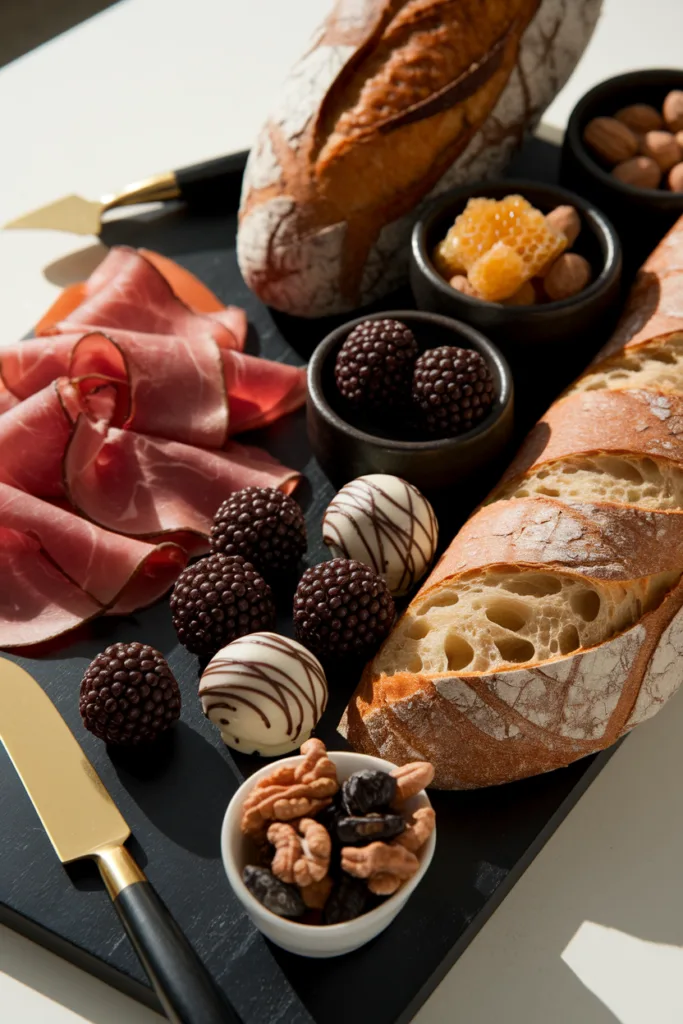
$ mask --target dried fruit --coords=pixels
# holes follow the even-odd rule
[[[639,140],[636,134],[622,122],[610,117],[599,117],[590,121],[584,131],[583,138],[584,142],[591,150],[608,164],[613,165],[635,156],[639,149]]]
[[[335,365],[335,380],[340,394],[354,406],[378,410],[385,413],[388,408],[399,407],[408,401],[413,363],[419,350],[412,332],[406,325],[391,319],[376,319],[362,322],[353,329],[339,350]]]
[[[266,576],[271,572],[278,572],[292,568],[304,554],[307,546],[305,521],[301,508],[294,499],[275,488],[248,487],[232,494],[218,509],[212,526],[210,542],[212,552],[227,555],[240,555],[255,566],[258,571]]]
[[[663,116],[668,128],[673,132],[677,132],[683,130],[683,90],[673,90],[669,92],[664,101],[663,108]]]
[[[306,906],[298,890],[292,886],[286,884],[277,878],[267,869],[248,864],[243,871],[243,881],[252,895],[270,911],[280,916],[290,918],[300,917],[305,912]]]
[[[672,191],[679,192],[683,192],[683,162],[675,165],[670,171],[667,180],[668,187]]]
[[[634,157],[615,166],[611,173],[617,180],[637,188],[658,188],[662,174],[660,167],[655,160],[648,156],[641,155]]]
[[[663,172],[670,170],[675,164],[681,161],[683,155],[674,135],[666,131],[651,131],[644,134],[642,146],[642,153],[654,160]]]
[[[589,282],[592,274],[591,266],[585,258],[576,253],[564,253],[555,262],[544,279],[544,289],[551,302],[569,298],[577,294],[584,289]]]
[[[367,769],[353,773],[342,785],[342,803],[348,815],[365,815],[372,811],[380,811],[389,806],[395,797],[397,786],[396,780],[386,772]]]
[[[374,841],[388,841],[398,836],[405,830],[406,824],[402,814],[385,814],[371,813],[364,816],[351,816],[339,819],[336,824],[337,837],[343,845],[359,845]]]
[[[110,646],[93,660],[86,671],[81,684],[79,708],[86,729],[108,744],[134,746],[153,741],[176,722],[180,715],[181,699],[178,684],[162,654],[153,648],[138,642],[128,644],[117,643]]]
[[[581,230],[581,219],[575,207],[568,205],[561,205],[549,212],[546,216],[546,222],[550,225],[553,230],[562,234],[566,237],[569,247],[573,246]]]
[[[326,924],[333,925],[352,920],[358,917],[364,912],[368,899],[368,889],[364,881],[344,873],[326,903],[324,919]]]
[[[416,360],[413,383],[413,400],[418,411],[422,428],[432,436],[455,436],[473,427],[487,415],[495,399],[493,380],[487,363],[477,351],[451,346],[442,346],[427,351]]]
[[[395,611],[393,599],[385,581],[367,566],[355,560],[336,558],[309,568],[302,576],[297,588],[294,600],[294,622],[296,638],[319,656],[359,655],[370,656],[389,633],[393,623]]]
[[[657,130],[665,126],[662,116],[653,106],[642,103],[637,103],[621,109],[615,115],[616,119],[638,134],[644,133],[651,130]]]

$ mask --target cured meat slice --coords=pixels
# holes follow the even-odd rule
[[[220,448],[226,443],[228,432],[228,413],[220,350],[209,336],[190,340],[180,337],[172,339],[173,349],[169,351],[169,338],[165,336],[116,331],[110,331],[111,336],[95,333],[84,336],[74,345],[68,375],[81,383],[85,393],[94,387],[114,381],[122,387],[122,397],[111,425],[132,429],[193,445]],[[227,355],[241,355],[227,351]]]
[[[231,435],[265,426],[287,413],[299,408],[304,402],[306,395],[306,369],[251,356],[243,353],[223,350],[222,355],[225,387],[229,397],[230,411],[230,431]]]
[[[20,401],[6,388],[0,376],[0,415],[14,407]]]
[[[0,349],[0,376],[7,389],[19,400],[26,399],[58,378],[68,375],[73,347],[80,337],[81,333],[30,339]]]
[[[66,601],[61,607],[69,612],[70,628],[105,609],[112,613],[126,613],[152,603],[166,592],[187,563],[187,554],[173,542],[155,546],[109,532],[67,510],[0,483],[0,542],[8,542],[0,565],[8,568],[13,582],[19,573],[24,581],[13,594],[11,615],[0,596],[0,646],[21,643],[38,643],[55,635],[54,626],[60,615],[54,604],[60,600]],[[44,602],[38,609],[34,600],[26,597],[25,581],[39,579]],[[15,640],[10,631],[18,621],[22,623],[22,640]],[[58,570],[65,582],[60,582],[51,569]],[[83,593],[80,599],[73,589]]]
[[[191,447],[177,442],[113,428],[80,416],[67,449],[64,465],[66,489],[72,504],[89,518],[107,528],[133,536],[151,538],[191,533],[206,539],[216,510],[229,494],[246,486],[277,486],[289,493],[297,485],[299,474],[286,468],[262,450],[231,442],[223,452]]]
[[[54,382],[25,401],[15,406],[0,417],[0,481],[44,498],[57,497],[63,495],[62,472],[63,455],[72,430],[72,426],[58,382]]]
[[[0,647],[16,647],[37,644],[70,630],[102,612],[101,606],[67,578],[41,551],[38,541],[21,532],[0,527]]]
[[[241,339],[223,322],[214,315],[195,312],[177,297],[161,272],[147,259],[134,249],[122,246],[113,247],[85,284],[84,289],[72,288],[62,296],[36,327],[36,333],[66,333],[78,328],[91,329],[117,328],[153,334],[167,334],[184,337],[190,340],[208,335],[221,347],[238,349],[242,347],[247,333]]]

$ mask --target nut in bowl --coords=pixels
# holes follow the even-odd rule
[[[423,786],[432,778],[431,766],[421,762],[401,768],[379,758],[350,752],[326,752],[320,740],[311,740],[302,747],[302,756],[285,758],[258,771],[242,784],[228,806],[222,829],[222,857],[230,884],[256,926],[273,942],[291,952],[315,958],[340,956],[364,945],[388,927],[406,903],[429,867],[436,844],[433,810]],[[259,789],[267,796],[276,786],[263,784],[274,775],[286,784],[297,774],[310,772],[312,766],[319,788],[298,818],[287,818],[288,810],[266,808],[257,796]],[[320,797],[322,780],[327,779],[330,794]],[[286,814],[284,820],[274,820],[274,813]],[[305,916],[320,923],[301,923]],[[341,817],[332,823],[338,806]],[[306,785],[296,784],[298,794]]]
[[[557,361],[557,347],[563,345],[562,358],[576,360],[578,370],[587,361],[580,342],[606,328],[616,309],[621,273],[621,249],[618,237],[608,220],[594,207],[572,193],[553,186],[521,181],[498,181],[455,189],[438,198],[416,224],[412,235],[410,281],[418,307],[452,315],[484,332],[513,360],[523,361],[526,369],[531,355],[537,367],[544,363],[544,350],[552,346],[553,352],[547,359]],[[501,234],[500,224],[513,222],[520,230]]]

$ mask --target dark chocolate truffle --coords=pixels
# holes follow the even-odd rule
[[[212,552],[228,555],[240,555],[253,565],[267,578],[269,573],[292,569],[305,552],[307,546],[305,521],[301,508],[295,500],[276,488],[247,487],[231,495],[219,508],[215,517],[210,540]]]
[[[442,346],[425,351],[416,361],[413,378],[412,393],[420,427],[431,436],[442,437],[455,436],[473,428],[488,414],[495,398],[493,380],[488,365],[479,352],[454,346]]]
[[[415,339],[410,329],[398,321],[390,319],[366,320],[355,327],[344,342],[337,356],[335,367],[335,380],[339,391],[353,406],[382,411],[409,405],[413,366],[419,350]]]

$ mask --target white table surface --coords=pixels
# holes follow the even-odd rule
[[[664,712],[628,739],[418,1015],[417,1024],[610,1024],[679,1024],[683,1019],[683,720],[683,697],[677,696]],[[248,146],[284,74],[327,5],[326,0],[126,0],[0,71],[0,223],[59,195],[76,191],[92,198],[144,175]],[[0,927],[0,1021],[4,1024],[75,1024],[78,1020],[102,1024],[154,1024],[156,1015],[13,932]],[[592,84],[621,71],[650,66],[682,66],[683,0],[605,0],[602,21],[577,72],[543,119],[546,131],[560,132],[576,99]],[[29,329],[62,284],[95,261],[98,242],[55,233],[0,233],[1,343],[13,340]]]

